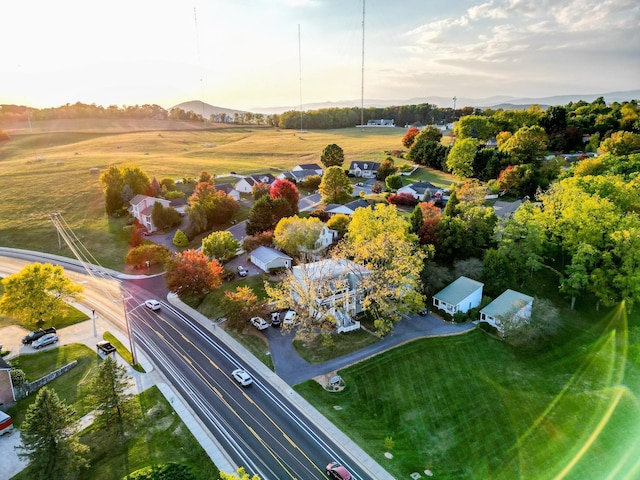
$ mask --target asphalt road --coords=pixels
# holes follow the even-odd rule
[[[154,313],[143,307],[134,307],[128,315],[138,344],[179,391],[187,402],[222,445],[234,461],[264,479],[306,479],[325,478],[324,467],[330,460],[336,460],[346,465],[357,480],[369,478],[345,452],[297,410],[280,391],[274,388],[249,366],[244,364],[228,347],[213,337],[196,322],[163,301],[162,310]],[[241,387],[231,376],[231,371],[239,367],[245,368],[255,380],[250,387]],[[129,303],[140,305],[148,295],[140,286],[128,286],[127,291],[136,298]]]

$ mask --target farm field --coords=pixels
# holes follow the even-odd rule
[[[347,163],[353,160],[382,161],[386,156],[385,151],[400,150],[404,129],[348,129],[301,132],[264,127],[232,127],[203,130],[199,124],[195,128],[179,130],[151,130],[160,121],[126,121],[88,120],[84,122],[71,121],[40,122],[31,129],[3,127],[12,137],[0,145],[0,245],[4,246],[37,250],[70,256],[64,244],[60,249],[57,237],[48,217],[52,212],[61,212],[67,222],[101,264],[121,270],[128,243],[122,234],[123,221],[105,216],[102,190],[98,175],[110,165],[133,164],[144,170],[150,177],[178,179],[197,176],[202,169],[218,175],[234,172],[245,174],[264,172],[279,173],[301,163],[318,162],[323,147],[334,142],[343,148]],[[189,127],[185,121],[172,127]],[[452,180],[446,177],[441,183],[448,184]]]

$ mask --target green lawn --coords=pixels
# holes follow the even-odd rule
[[[638,375],[640,356],[625,365],[633,365],[634,376],[623,377],[625,363],[623,345],[622,323],[592,344],[590,336],[559,349],[534,356],[522,356],[511,348],[477,330],[467,335],[418,340],[340,371],[347,385],[343,392],[329,393],[312,380],[296,386],[296,390],[337,425],[396,478],[409,478],[410,473],[431,470],[436,478],[490,478],[495,479],[552,478],[565,467],[569,467],[568,479],[603,479],[620,459],[622,472],[628,472],[638,457],[640,418]],[[384,456],[385,450],[393,454],[392,460]],[[609,419],[608,407],[615,407]]]
[[[347,354],[361,349],[378,342],[380,339],[364,330],[358,330],[352,332],[330,335],[329,342],[326,342],[321,335],[315,337],[310,341],[293,340],[293,345],[300,356],[310,363],[321,363]]]
[[[143,373],[145,372],[144,368],[138,363],[133,366],[133,358],[132,354],[114,335],[107,331],[103,335],[104,340],[108,341],[117,349],[117,353],[128,363],[136,370]]]
[[[212,292],[199,304],[184,298],[184,301],[208,318],[215,319],[224,316],[223,312],[220,308],[221,301],[226,291],[235,291],[237,287],[249,286],[259,299],[263,300],[267,298],[264,288],[264,282],[269,278],[265,275],[254,275],[232,281],[224,284],[219,288]]]
[[[95,352],[84,345],[72,344],[37,353],[18,356],[10,361],[11,365],[24,371],[29,381],[34,381],[74,360],[78,361],[77,365],[63,375],[50,382],[48,386],[56,391],[59,397],[76,409],[76,418],[79,418],[93,409],[87,395],[89,391],[89,384],[100,362],[100,358]],[[10,408],[8,412],[13,418],[15,424],[19,427],[29,406],[35,399],[35,395],[33,394],[21,400],[14,406]]]

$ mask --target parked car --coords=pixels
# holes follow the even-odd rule
[[[352,479],[352,475],[349,473],[345,467],[336,462],[330,462],[326,467],[326,472],[329,477],[336,480],[348,480]]]
[[[105,341],[101,341],[96,344],[97,350],[107,355],[116,352],[117,348],[110,343],[111,342]]]
[[[271,325],[270,324],[260,317],[252,317],[249,322],[259,330],[263,330],[269,327]]]
[[[420,314],[418,315],[425,316],[429,314],[429,309],[426,308],[422,310],[418,313]]]
[[[238,273],[241,277],[245,277],[248,275],[248,271],[242,266],[241,265],[237,267]]]
[[[42,328],[32,332],[26,336],[22,339],[22,343],[26,345],[29,344],[47,334],[56,333],[56,327],[51,327],[46,329],[42,329]]]
[[[32,346],[34,349],[38,349],[56,342],[58,341],[58,337],[56,333],[47,333],[36,340],[32,342]]]
[[[154,311],[160,310],[162,308],[161,307],[160,303],[156,300],[152,299],[149,299],[144,302],[146,307]]]
[[[296,320],[297,314],[296,312],[292,310],[288,310],[284,316],[283,324],[287,326],[291,326],[294,325]]]
[[[250,385],[253,381],[251,377],[244,369],[240,368],[238,368],[232,372],[232,375],[237,382],[242,386],[246,386]]]
[[[276,311],[271,313],[271,326],[275,327],[279,327],[281,325],[280,312]]]

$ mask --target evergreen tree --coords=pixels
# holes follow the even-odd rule
[[[31,478],[71,479],[76,478],[79,470],[88,464],[84,456],[88,453],[88,447],[79,443],[75,435],[77,427],[73,419],[74,410],[59,399],[55,391],[43,386],[38,393],[34,402],[28,409],[21,430],[22,445],[18,456],[30,462],[28,470]]]
[[[424,219],[422,209],[418,203],[415,207],[409,219],[411,227],[410,228],[411,232],[415,234],[419,234],[420,230],[424,223]]]
[[[128,379],[125,368],[117,363],[112,357],[107,357],[101,364],[92,382],[92,399],[97,406],[95,413],[95,423],[114,437],[122,441],[124,440],[124,428],[125,422],[131,419],[132,414],[131,395],[126,393],[128,385]]]

